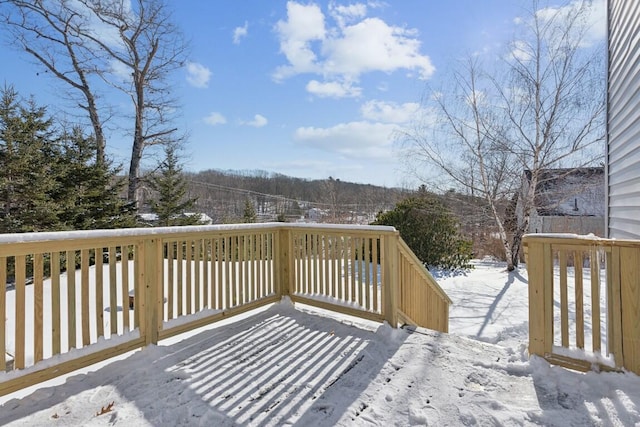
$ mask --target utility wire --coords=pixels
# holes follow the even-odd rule
[[[293,203],[294,202],[302,205],[320,208],[333,208],[334,205],[330,203],[314,202],[291,198],[285,196],[259,192],[258,191],[226,186],[218,184],[192,180],[188,180],[190,183],[238,194],[256,196],[260,196],[278,201],[281,201]],[[376,208],[380,206],[380,204],[373,204],[355,203],[349,204],[339,203],[339,207],[347,207],[363,209],[368,208]]]

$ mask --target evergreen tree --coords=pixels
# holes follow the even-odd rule
[[[33,100],[22,102],[13,88],[4,88],[0,95],[0,229],[2,233],[127,227],[135,225],[135,217],[131,204],[127,204],[119,195],[125,181],[116,179],[117,170],[110,167],[109,161],[97,163],[95,143],[92,138],[86,138],[80,128],[75,128],[70,132],[59,132],[53,125],[53,121],[46,117],[46,108],[37,106]]]
[[[55,175],[52,170],[52,161],[58,154],[57,149],[52,140],[53,130],[52,121],[45,117],[46,109],[37,106],[33,100],[24,103],[19,100],[17,92],[11,87],[5,87],[0,94],[0,232],[5,233],[51,230],[57,228],[59,208],[49,195],[55,186]]]
[[[186,212],[193,212],[197,198],[186,198],[187,188],[187,182],[180,167],[175,144],[169,144],[165,146],[165,158],[159,167],[159,172],[149,177],[149,185],[157,194],[156,199],[151,201],[151,208],[152,212],[158,215],[158,225],[163,226],[186,225],[192,225],[197,224],[201,221],[198,215],[185,215]]]
[[[124,189],[126,183],[125,179],[117,177],[118,169],[111,166],[111,162],[106,158],[101,162],[97,162],[95,140],[91,137],[86,137],[80,128],[75,127],[69,132],[65,132],[60,139],[61,151],[57,164],[57,187],[53,197],[59,205],[63,207],[60,217],[61,227],[65,229],[106,229],[131,227],[135,225],[135,213],[134,204],[123,199],[120,195]]]
[[[245,200],[245,204],[243,214],[243,223],[255,223],[257,220],[257,214],[252,202],[247,197]]]
[[[396,204],[394,209],[384,213],[380,212],[376,217],[375,225],[387,225],[394,226],[399,232],[402,238],[424,264],[428,267],[437,267],[447,269],[468,268],[472,253],[472,243],[461,236],[457,219],[436,197],[428,194],[423,188],[415,197],[410,197]]]

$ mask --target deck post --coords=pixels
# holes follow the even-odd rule
[[[620,297],[621,305],[620,309],[622,358],[622,362],[625,369],[640,375],[640,247],[634,247],[630,245],[620,248]]]
[[[526,236],[524,244],[527,248],[527,260],[529,295],[529,354],[543,357],[551,351],[553,334],[552,289],[553,281],[551,260],[552,254],[550,244],[533,241],[526,242]]]
[[[399,232],[395,231],[394,234],[385,235],[383,240],[384,244],[384,253],[382,271],[383,269],[383,314],[386,321],[395,329],[398,323],[398,299],[400,283],[399,266],[399,258],[398,254],[399,248]]]
[[[141,242],[139,246],[142,250],[141,257],[143,264],[140,269],[140,276],[138,283],[142,285],[141,293],[142,297],[137,308],[144,317],[140,324],[144,326],[145,345],[154,344],[158,344],[158,335],[162,321],[162,264],[163,260],[162,255],[162,246],[161,239],[155,238],[148,238]]]
[[[288,228],[280,228],[277,232],[278,237],[276,240],[277,259],[278,264],[276,269],[277,273],[276,282],[276,291],[278,296],[282,297],[290,295],[292,282],[291,277],[292,268],[291,267],[292,230]]]
[[[622,312],[621,289],[620,252],[620,246],[612,245],[611,253],[607,253],[606,265],[607,287],[607,307],[608,311],[607,332],[607,353],[613,355],[616,367],[624,367],[624,355],[622,349]]]

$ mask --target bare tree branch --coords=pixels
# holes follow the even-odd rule
[[[145,149],[162,141],[169,141],[176,129],[170,123],[176,110],[176,102],[172,97],[169,76],[183,65],[187,51],[187,45],[180,31],[172,22],[164,0],[78,0],[74,1],[62,0],[45,1],[3,0],[0,4],[0,13],[25,51],[31,55],[57,78],[81,93],[84,101],[77,104],[88,113],[98,145],[98,160],[104,161],[105,141],[103,127],[96,102],[96,91],[91,77],[95,77],[126,94],[133,104],[132,144],[129,172],[128,199],[136,202],[141,170],[141,163]],[[114,63],[127,70],[124,76],[114,71]]]
[[[88,24],[85,18],[67,6],[67,1],[48,2],[41,0],[32,1],[12,0],[0,1],[0,17],[6,25],[6,28],[17,42],[18,47],[30,55],[49,72],[79,93],[78,104],[88,115],[96,142],[96,158],[98,163],[104,163],[106,143],[95,89],[90,82],[90,76],[95,72],[93,54],[80,36]]]
[[[517,266],[521,238],[528,228],[528,215],[534,204],[535,191],[545,169],[565,166],[580,167],[601,159],[604,136],[604,68],[600,62],[604,53],[596,48],[584,48],[585,17],[589,12],[590,2],[572,3],[544,14],[538,13],[538,2],[533,0],[529,18],[523,21],[523,31],[514,38],[509,54],[504,57],[499,69],[486,72],[478,57],[469,57],[452,77],[452,88],[433,93],[424,107],[432,116],[425,119],[425,124],[399,135],[400,140],[414,163],[434,166],[448,177],[451,183],[475,196],[484,198],[492,213],[506,253],[509,270]],[[501,207],[511,199],[517,192],[524,219],[513,232],[510,241]],[[530,180],[521,179],[526,170]]]

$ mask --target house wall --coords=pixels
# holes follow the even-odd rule
[[[640,2],[625,0],[608,0],[608,51],[607,134],[607,193],[606,204],[607,237],[640,239]]]

